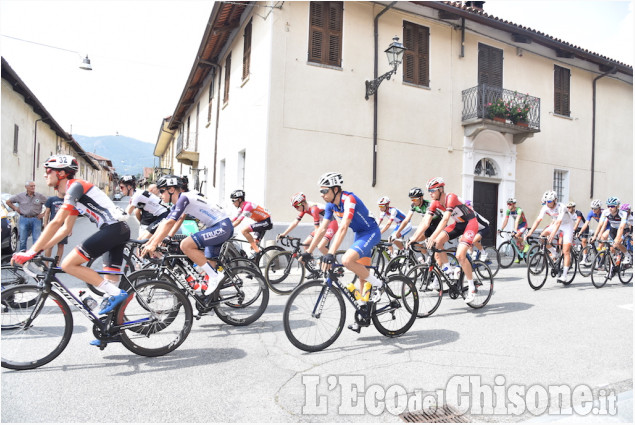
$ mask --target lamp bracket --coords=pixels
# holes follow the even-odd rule
[[[368,100],[370,96],[374,95],[377,91],[381,83],[385,80],[390,80],[391,76],[396,72],[396,67],[391,70],[380,76],[378,78],[371,81],[365,80],[366,90],[365,99]]]

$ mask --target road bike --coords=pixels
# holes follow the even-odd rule
[[[529,237],[527,242],[530,246],[526,253],[523,249],[518,247],[517,243],[511,238],[517,232],[498,230],[499,234],[502,236],[508,235],[509,239],[501,243],[497,249],[499,256],[499,264],[501,268],[509,268],[515,261],[518,262],[521,260],[527,262],[529,256],[537,250],[538,242],[534,237]]]
[[[500,268],[500,256],[498,250],[492,246],[483,247],[483,249],[478,251],[475,255],[471,254],[474,260],[478,260],[482,261],[487,264],[491,271],[492,277],[496,276]],[[484,257],[483,253],[487,254]]]
[[[444,283],[448,288],[448,294],[451,299],[465,298],[468,287],[463,270],[457,273],[457,267],[451,267],[446,273],[441,269],[434,255],[430,255],[424,264],[419,265],[413,268],[408,272],[407,277],[414,282],[416,288],[419,293],[419,302],[418,317],[427,317],[433,314],[440,306],[444,291]],[[476,292],[475,299],[467,305],[472,308],[480,309],[488,303],[493,293],[493,275],[488,265],[480,260],[473,260],[469,254],[467,258],[472,267],[474,284]],[[432,254],[442,252],[449,252],[445,250],[440,250],[435,247],[431,248]]]
[[[419,243],[411,243],[406,249],[398,251],[398,254],[389,261],[385,268],[385,274],[389,275],[392,274],[399,274],[406,275],[409,270],[414,267],[425,262],[427,255],[422,252],[424,246]]]
[[[530,287],[535,290],[541,289],[544,285],[548,276],[558,278],[563,285],[567,286],[571,284],[575,278],[577,270],[577,261],[576,257],[572,252],[570,256],[571,262],[566,280],[559,279],[563,275],[564,257],[560,246],[554,238],[556,249],[556,253],[554,257],[547,248],[547,237],[542,236],[539,240],[539,246],[528,259],[527,276]]]
[[[276,252],[270,259],[266,266],[264,275],[269,288],[275,293],[281,295],[288,295],[307,278],[309,280],[321,277],[321,272],[313,259],[305,264],[301,259],[301,238],[285,236],[280,238],[280,244],[285,247],[291,247],[292,251],[284,251]],[[308,270],[309,274],[305,275]]]
[[[591,262],[591,279],[594,286],[599,289],[605,285],[607,281],[612,280],[613,277],[617,276],[621,283],[626,284],[631,283],[633,276],[633,264],[624,264],[624,254],[619,250],[615,250],[615,253],[611,253],[612,249],[606,248],[614,242],[612,240],[599,241],[599,243],[607,244],[597,252]]]
[[[219,284],[218,289],[210,294],[204,294],[194,289],[196,283],[201,284],[205,281],[205,275],[197,269],[189,258],[180,251],[178,239],[166,242],[166,246],[160,246],[156,248],[163,253],[163,257],[158,267],[134,272],[127,277],[133,285],[149,280],[158,279],[165,280],[185,294],[192,298],[197,309],[196,319],[215,313],[223,322],[235,326],[246,326],[258,320],[267,308],[269,297],[269,291],[264,278],[257,267],[249,260],[240,257],[238,261],[229,254],[233,246],[232,241],[227,241],[222,245],[217,264],[218,271],[224,275]],[[245,265],[248,261],[252,266]]]
[[[93,323],[92,333],[100,342],[99,349],[104,350],[108,343],[121,342],[127,349],[136,354],[151,357],[164,355],[178,348],[188,336],[193,322],[192,308],[186,296],[167,282],[151,280],[133,286],[122,272],[97,271],[102,275],[119,275],[126,284],[128,296],[122,303],[104,316],[99,316],[91,310],[59,280],[56,275],[65,273],[57,266],[58,258],[36,257],[23,269],[39,283],[13,286],[2,291],[1,298],[1,313],[2,367],[19,370],[32,369],[45,365],[61,354],[68,344],[73,331],[73,317],[68,302],[72,304]],[[46,266],[45,261],[52,265]]]
[[[15,285],[20,285],[30,283],[36,283],[36,281],[29,276],[23,269],[20,265],[10,265],[8,264],[1,267],[1,284],[2,290],[8,287]]]
[[[308,281],[297,287],[292,293],[287,301],[283,315],[283,323],[286,336],[295,347],[308,352],[315,352],[325,349],[335,342],[343,330],[346,314],[345,298],[353,306],[355,322],[361,327],[368,327],[372,323],[381,334],[392,337],[404,334],[414,323],[418,309],[418,293],[412,282],[404,276],[394,275],[383,278],[375,269],[375,273],[384,284],[379,290],[377,301],[364,304],[358,303],[353,292],[349,291],[339,280],[343,273],[343,265],[335,263],[327,273],[327,278]]]

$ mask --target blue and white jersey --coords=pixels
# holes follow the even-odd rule
[[[167,217],[169,219],[178,220],[183,214],[187,214],[199,220],[206,228],[214,225],[228,218],[228,215],[216,205],[210,205],[206,199],[195,192],[191,191],[189,192],[181,193],[176,203],[172,208]]]
[[[394,207],[389,207],[386,211],[382,211],[379,218],[380,225],[384,218],[389,217],[389,221],[391,220],[396,224],[400,224],[405,218],[405,214],[398,209]]]
[[[350,227],[355,233],[364,232],[378,228],[376,221],[370,215],[368,210],[360,199],[354,193],[343,191],[341,196],[340,205],[338,206],[333,203],[327,203],[325,209],[324,218],[330,221],[336,217],[340,220],[347,218],[351,218]]]
[[[616,215],[611,215],[610,210],[611,209],[607,209],[603,211],[600,221],[601,224],[606,220],[608,220],[608,224],[605,229],[609,227],[613,228],[618,229],[622,223],[627,223],[628,218],[626,211],[617,210]]]

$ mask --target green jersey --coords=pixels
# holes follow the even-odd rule
[[[511,215],[514,220],[514,223],[518,216],[521,216],[518,227],[526,227],[527,225],[527,221],[524,213],[522,209],[518,207],[517,206],[514,212],[509,209],[506,210],[506,216],[510,216]]]

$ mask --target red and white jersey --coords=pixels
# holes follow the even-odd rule
[[[297,220],[299,221],[307,214],[313,217],[314,223],[315,226],[319,226],[321,219],[324,215],[324,205],[316,203],[308,203],[308,208],[298,214]]]
[[[250,218],[256,222],[262,221],[270,217],[269,211],[263,207],[253,203],[246,201],[244,201],[241,206],[238,210],[236,217],[234,220],[240,216],[246,217]]]
[[[64,198],[64,203],[60,209],[70,211],[70,215],[82,215],[86,216],[100,228],[105,225],[127,220],[127,215],[122,209],[115,205],[111,199],[101,190],[90,183],[83,180],[75,179],[67,181],[66,194]]]
[[[427,213],[434,216],[436,210],[443,212],[448,211],[452,212],[450,216],[456,223],[463,223],[475,218],[475,214],[473,210],[464,204],[463,200],[453,193],[446,194],[445,202],[445,206],[442,205],[440,201],[433,201],[431,205],[427,208]]]

